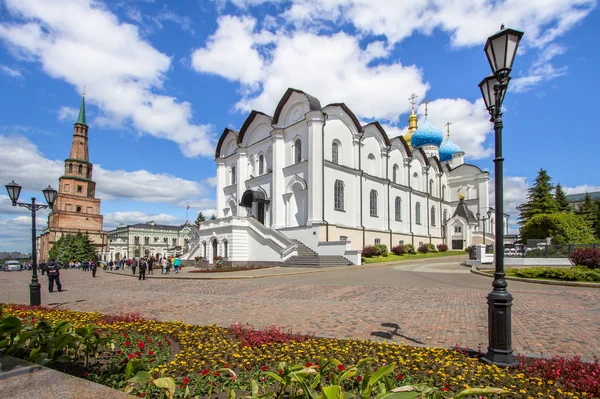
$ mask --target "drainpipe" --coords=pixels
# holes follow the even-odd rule
[[[364,171],[362,170],[361,153],[362,153],[361,148],[361,143],[363,136],[361,135],[358,141],[358,161],[359,165],[358,165],[360,172],[360,186],[359,190],[360,194],[360,222],[362,230],[362,248],[366,247],[365,246],[366,240],[365,231],[365,227],[363,223],[363,181]]]
[[[330,241],[329,240],[329,224],[325,218],[325,162],[324,164],[325,158],[324,154],[325,152],[325,126],[328,118],[328,114],[324,113],[325,119],[324,117],[324,122],[322,126],[322,166],[323,164],[322,171],[322,219],[326,225],[326,242]]]
[[[440,227],[440,238],[445,238],[443,237],[444,235],[442,229],[443,211],[443,207],[442,188],[442,177],[443,173],[441,170],[438,176],[439,183],[438,185],[438,189],[439,197],[442,198],[440,201],[440,206],[439,210],[440,214],[439,213]]]
[[[411,236],[411,243],[414,247],[414,234],[412,228],[412,191],[413,191],[411,183],[411,163],[412,157],[409,157],[408,166],[408,175],[409,197],[409,229]]]

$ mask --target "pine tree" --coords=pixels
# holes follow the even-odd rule
[[[212,222],[212,220],[216,220],[217,218],[215,214],[213,214],[210,219]]]
[[[551,179],[546,170],[540,169],[532,187],[528,189],[527,202],[517,207],[520,212],[519,220],[518,223],[522,226],[535,215],[542,214],[550,214],[558,211],[558,207],[555,199],[552,193],[554,187],[551,183]]]
[[[554,196],[557,206],[559,212],[570,212],[571,210],[570,205],[565,192],[564,191],[560,183],[559,182],[556,186]]]
[[[598,206],[596,202],[592,198],[590,194],[586,192],[583,203],[582,203],[577,207],[576,214],[581,215],[584,219],[590,228],[594,229],[595,236],[598,236],[598,232],[595,228],[596,222],[598,215]]]
[[[201,213],[203,212],[199,212],[198,216],[194,223],[196,227],[199,227],[200,223],[205,222],[206,220],[205,216]]]

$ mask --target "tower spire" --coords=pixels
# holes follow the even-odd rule
[[[428,103],[431,102],[427,99],[424,100],[425,108],[425,118],[427,118],[428,114]]]
[[[79,124],[85,125],[87,126],[86,122],[85,109],[85,86],[82,93],[82,99],[79,112],[79,115],[76,123]]]
[[[447,128],[447,136],[449,139],[450,135],[450,125],[452,124],[451,122],[447,122],[445,125]]]

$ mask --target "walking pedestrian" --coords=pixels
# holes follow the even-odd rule
[[[43,259],[42,262],[40,262],[38,266],[40,270],[41,274],[41,275],[45,275],[44,274],[46,270],[46,263]]]
[[[50,293],[52,293],[54,289],[54,283],[56,283],[57,288],[60,293],[62,290],[62,286],[60,280],[60,275],[59,271],[60,267],[60,264],[56,262],[54,258],[51,258],[46,267],[49,285],[48,288]]]
[[[130,265],[132,270],[132,274],[135,275],[136,273],[136,269],[138,265],[138,260],[134,257],[131,261]]]
[[[153,268],[155,261],[154,257],[150,257],[148,260],[148,274],[153,274]]]
[[[139,280],[145,280],[145,276],[146,272],[147,264],[146,260],[143,258],[142,257],[139,263]]]
[[[180,259],[177,255],[174,259],[173,263],[174,267],[175,273],[178,273],[181,265],[181,263]]]
[[[95,260],[90,260],[89,262],[92,273],[92,275],[95,279],[97,268],[97,260],[93,259]]]
[[[167,268],[167,266],[169,262],[167,258],[165,256],[162,261],[162,273],[160,274],[166,274]]]

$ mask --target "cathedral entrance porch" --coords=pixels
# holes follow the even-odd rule
[[[264,225],[266,224],[267,216],[267,209],[266,204],[269,204],[270,202],[267,198],[266,194],[263,189],[250,189],[245,191],[240,202],[240,206],[247,208],[248,216],[254,217],[257,220]]]

